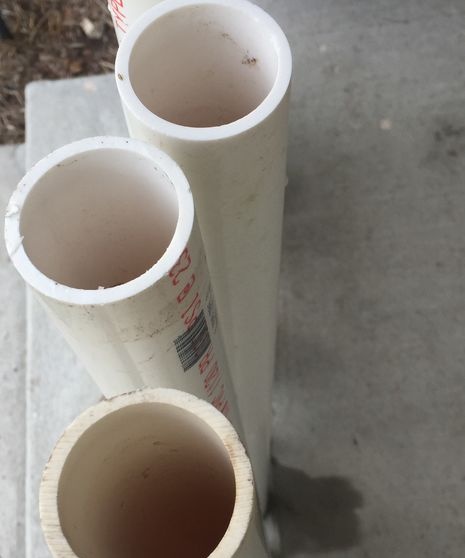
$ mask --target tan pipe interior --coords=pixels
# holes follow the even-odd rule
[[[218,437],[206,424],[182,409],[161,403],[144,403],[123,408],[99,420],[84,433],[71,451],[66,461],[59,481],[58,494],[59,520],[65,536],[76,555],[80,558],[206,558],[217,546],[228,528],[235,502],[235,476],[227,451]]]

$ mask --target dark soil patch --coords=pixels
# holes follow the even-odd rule
[[[24,141],[24,87],[28,82],[43,79],[55,79],[113,72],[117,43],[111,20],[105,0],[3,0],[0,5],[0,15],[7,28],[2,30],[0,25],[0,58],[0,143],[20,143]],[[86,34],[82,27],[85,17],[89,20]],[[7,37],[9,30],[11,37]]]

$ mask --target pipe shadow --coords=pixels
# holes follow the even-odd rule
[[[274,460],[272,464],[272,472],[273,486],[270,498],[269,511],[279,532],[280,552],[273,556],[290,557],[348,549],[358,545],[361,540],[361,530],[357,510],[363,506],[362,494],[356,490],[348,479],[341,477],[329,477],[311,478],[300,470],[285,466]]]

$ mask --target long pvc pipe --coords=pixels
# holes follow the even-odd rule
[[[226,352],[231,368],[248,447],[256,475],[259,498],[263,509],[266,503],[271,429],[271,402],[277,321],[277,303],[286,167],[288,108],[292,60],[288,41],[277,23],[261,9],[245,0],[167,0],[146,12],[133,24],[120,47],[115,65],[116,79],[131,136],[143,139],[163,149],[177,161],[186,174],[191,185],[223,328]]]
[[[223,347],[203,246],[195,217],[192,197],[186,177],[172,159],[154,147],[139,141],[120,138],[100,137],[82,140],[61,148],[39,162],[27,173],[11,197],[5,220],[5,239],[11,260],[28,285],[32,287],[105,396],[109,397],[143,387],[172,387],[192,393],[209,401],[239,426],[235,400]]]
[[[251,465],[234,429],[224,416],[207,403],[185,393],[174,390],[154,389],[139,391],[102,402],[80,415],[68,428],[58,442],[45,469],[40,489],[40,513],[42,530],[54,558],[130,558],[146,556],[167,556],[175,558],[267,558],[267,553],[263,540],[255,496]]]
[[[139,16],[150,8],[163,0],[108,0],[108,8],[110,12],[118,42],[121,42],[128,30],[130,25],[135,22]]]

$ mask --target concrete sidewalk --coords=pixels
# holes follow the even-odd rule
[[[0,558],[24,557],[25,476],[26,404],[25,377],[26,316],[25,307],[25,291],[23,283],[10,262],[2,239],[0,243],[0,337],[0,376],[1,380],[0,399],[0,496],[2,504],[0,506]],[[5,208],[11,194],[24,172],[24,146],[9,145],[0,147],[0,207]]]

